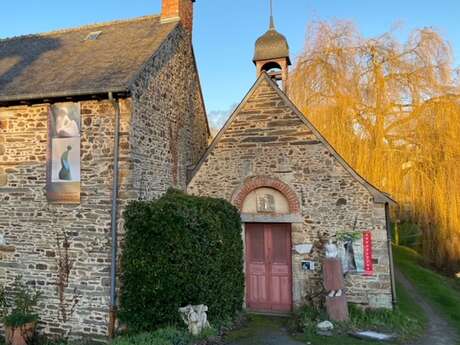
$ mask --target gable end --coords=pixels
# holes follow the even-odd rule
[[[209,147],[192,172],[190,182],[206,161],[209,156],[223,138],[224,134],[240,114],[247,114],[247,110],[243,110],[262,82],[267,82],[269,85],[283,101],[285,106],[287,106],[309,130],[315,138],[315,140],[307,140],[299,143],[311,145],[323,144],[335,160],[358,182],[365,187],[372,196],[374,203],[396,205],[395,201],[385,193],[379,190],[360,175],[345,161],[325,138],[321,134],[309,120],[298,109],[287,96],[265,72],[260,76],[239,105],[216,136]],[[253,139],[247,137],[246,140],[265,141],[270,141],[271,137],[255,136]],[[278,120],[275,122],[279,123],[283,120]],[[291,120],[284,120],[286,121],[293,121]]]

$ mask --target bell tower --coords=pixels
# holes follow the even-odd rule
[[[258,38],[255,44],[255,52],[253,61],[256,66],[257,74],[258,78],[263,71],[267,72],[270,77],[278,83],[282,89],[286,92],[288,88],[288,74],[291,63],[289,55],[289,46],[286,38],[275,29],[272,0],[270,0],[270,16],[269,29],[265,34]]]

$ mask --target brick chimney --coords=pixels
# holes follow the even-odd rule
[[[176,21],[181,21],[184,28],[188,30],[191,35],[193,28],[193,4],[196,0],[163,0],[162,5],[161,22],[164,23]]]

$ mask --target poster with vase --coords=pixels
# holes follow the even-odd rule
[[[76,204],[80,203],[80,144],[81,120],[80,107],[79,103],[68,102],[64,103],[57,103],[50,106],[48,125],[49,138],[48,143],[47,196],[49,202],[58,203],[67,203]]]

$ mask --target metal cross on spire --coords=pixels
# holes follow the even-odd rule
[[[270,0],[270,27],[269,25],[270,30],[274,30],[275,28],[273,13],[273,0]]]

